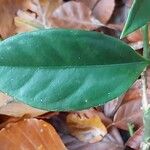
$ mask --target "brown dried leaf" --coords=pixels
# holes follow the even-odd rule
[[[13,122],[17,122],[20,118],[21,117],[17,118],[19,117],[13,117],[5,115],[1,115],[0,113],[0,130],[3,128],[9,123]]]
[[[113,13],[115,6],[115,0],[100,0],[96,6],[95,7],[93,11],[93,14],[98,20],[104,24],[108,24],[107,23],[111,17]]]
[[[19,9],[23,8],[24,4],[26,0],[1,0],[0,3],[0,36],[5,39],[6,38],[14,34],[15,34],[15,27],[14,22],[13,20],[16,14],[16,13],[18,10]]]
[[[16,29],[16,33],[19,33],[32,31],[36,30],[41,29],[43,28],[44,30],[44,26],[37,22],[36,19],[31,17],[30,14],[28,14],[24,12],[19,10],[17,14],[18,16],[14,18]]]
[[[26,114],[28,114],[32,117],[38,116],[43,114],[47,112],[47,111],[37,109],[27,105],[19,102],[15,102],[14,99],[2,93],[0,93],[0,114],[8,115],[17,117],[21,117]]]
[[[19,149],[36,150],[49,150],[47,149],[56,150],[66,150],[66,149],[60,138],[53,127],[49,124],[44,121],[35,119],[25,119],[16,123],[12,123],[6,126],[6,128],[2,129],[0,132],[0,141],[1,149],[4,150],[15,150]]]
[[[141,93],[142,95],[141,90],[142,92],[141,87],[141,79],[140,79],[136,81],[133,85],[126,93],[123,99],[123,104],[133,100],[136,100],[141,99]]]
[[[123,0],[123,2],[124,2],[126,6],[131,7],[133,0]]]
[[[141,41],[143,40],[142,35],[142,34],[141,30],[138,30],[128,35],[127,38],[131,43]]]
[[[110,127],[108,126],[112,124],[112,120],[106,116],[105,115],[103,112],[97,112],[103,123],[106,127]]]
[[[115,113],[121,104],[124,96],[120,96],[120,97],[113,100],[109,102],[104,105],[104,114],[108,117],[113,117]]]
[[[62,135],[62,139],[64,143],[69,150],[123,150],[125,149],[122,138],[120,135],[120,134],[117,128],[113,127],[114,128],[110,129],[109,133],[103,138],[103,140],[97,143],[92,144],[84,142],[82,142],[71,136],[69,135],[65,135],[67,134]]]
[[[127,92],[124,97],[123,102],[124,103],[126,103],[133,100],[141,99],[142,97],[142,86],[141,79],[140,79],[138,80],[134,83],[134,84]],[[147,81],[148,87],[147,92],[149,99],[148,99],[150,103],[150,67],[147,71]]]
[[[69,113],[71,114],[67,115],[67,123],[69,130],[72,135],[76,137],[81,141],[92,143],[94,143],[102,140],[105,135],[107,134],[107,130],[103,123],[102,123],[100,118],[98,114],[93,109],[89,109],[91,110],[82,111],[74,113]]]
[[[137,41],[139,42],[129,43],[129,46],[135,50],[139,50],[143,48],[143,41]]]
[[[121,137],[119,132],[117,128],[114,127],[110,128],[109,127],[108,133],[103,139],[102,141],[92,144],[86,142],[82,142],[80,141],[76,138],[70,135],[69,134],[66,124],[65,118],[66,114],[62,113],[61,113],[57,116],[55,116],[50,119],[50,122],[55,128],[58,132],[62,138],[63,141],[69,150],[102,150],[124,150],[124,145]],[[99,116],[99,112],[97,110],[96,114],[98,113]],[[89,116],[91,113],[87,115]]]
[[[63,3],[63,1],[61,0],[28,0],[24,9],[25,10],[19,10],[17,13],[17,15],[19,16],[15,17],[15,24],[17,27],[16,31],[18,32],[16,33],[26,32],[43,28],[50,28],[51,26],[51,24],[49,18],[55,9]]]
[[[7,124],[12,123],[14,123],[22,120],[27,118],[31,118],[31,116],[29,115],[25,115],[21,117],[16,117],[5,115],[1,115],[0,113],[0,130],[3,128],[5,128]]]
[[[123,29],[124,24],[127,18],[128,13],[130,8],[126,6],[123,2],[123,0],[115,0],[116,3],[114,11],[109,21],[109,25],[110,23],[115,25],[117,25],[115,24],[120,25],[120,28],[117,29],[117,28],[114,30],[118,31],[118,38],[119,38],[121,33],[120,30],[121,29]]]
[[[142,141],[142,138],[144,134],[144,133],[143,129],[144,131],[143,127],[140,127],[134,134],[133,136],[129,138],[126,144],[128,146],[134,149],[140,149],[140,145]]]
[[[147,77],[148,89],[148,95],[150,95],[150,66],[147,70],[146,75],[147,73]]]
[[[141,102],[141,100],[134,100],[132,101],[131,101],[122,105],[118,110],[115,115],[114,117],[113,124],[114,125],[119,128],[121,129],[128,130],[128,126],[127,125],[128,123],[132,123],[137,127],[141,127],[143,123],[142,118]]]
[[[51,23],[53,27],[70,28],[79,29],[92,30],[102,25],[101,23],[92,16],[92,12],[91,11],[87,6],[82,3],[71,1],[66,3],[65,3],[56,9],[52,14],[50,23]]]
[[[55,116],[59,115],[59,112],[48,112],[46,113],[45,113],[36,117],[37,119],[48,120],[52,117]]]
[[[75,1],[84,3],[84,4],[90,8],[92,10],[95,6],[99,0],[75,0]]]

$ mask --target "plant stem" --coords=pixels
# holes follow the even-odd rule
[[[130,136],[133,136],[134,132],[135,125],[132,123],[128,123],[128,129]]]
[[[147,89],[147,82],[146,73],[147,67],[143,72],[141,76],[142,76],[142,99],[143,115],[144,130],[144,134],[142,146],[142,150],[150,150],[150,108],[148,104]],[[146,59],[150,59],[150,50],[149,43],[148,30],[149,32],[148,28],[148,24],[146,24],[143,28],[143,40],[144,48],[143,55]]]
[[[144,49],[143,54],[144,58],[149,59],[150,59],[150,53],[149,40],[149,31],[148,24],[146,24],[143,28],[143,39]]]
[[[148,102],[147,91],[147,85],[146,72],[146,68],[141,75],[142,83],[142,106],[143,110],[146,110],[148,106]]]

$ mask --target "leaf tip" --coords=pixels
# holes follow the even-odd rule
[[[120,40],[121,39],[125,38],[128,34],[126,30],[126,26],[125,26],[120,36]]]
[[[125,37],[123,33],[123,31],[120,36],[120,39],[123,39]]]

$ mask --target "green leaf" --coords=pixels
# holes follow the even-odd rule
[[[123,31],[121,37],[122,38],[126,36],[131,33],[140,28],[149,22],[150,22],[150,0],[134,0],[131,10],[130,10],[128,18]]]
[[[34,107],[47,110],[60,111],[79,110],[103,104],[124,93],[133,83],[139,76],[148,63],[147,61],[135,52],[129,46],[118,40],[102,34],[94,32],[75,30],[53,29],[48,30],[41,30],[34,32],[27,33],[15,36],[0,43],[0,90],[16,98],[17,99]]]

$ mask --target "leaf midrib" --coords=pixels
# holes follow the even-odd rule
[[[107,67],[116,66],[114,67],[118,66],[131,65],[132,63],[132,65],[136,64],[135,65],[139,64],[148,65],[148,62],[146,61],[140,61],[136,62],[124,63],[108,64],[104,64],[100,65],[102,64],[96,65],[81,65],[75,66],[77,65],[72,65],[68,66],[70,65],[66,66],[46,66],[42,65],[36,66],[22,65],[18,66],[20,65],[11,65],[13,66],[9,65],[0,65],[0,67],[8,67],[15,68],[13,67],[20,68],[44,68],[42,69],[46,68],[50,68],[54,69],[52,68],[56,69],[63,68],[69,69],[67,68],[85,68],[92,67],[96,68],[101,67]]]

